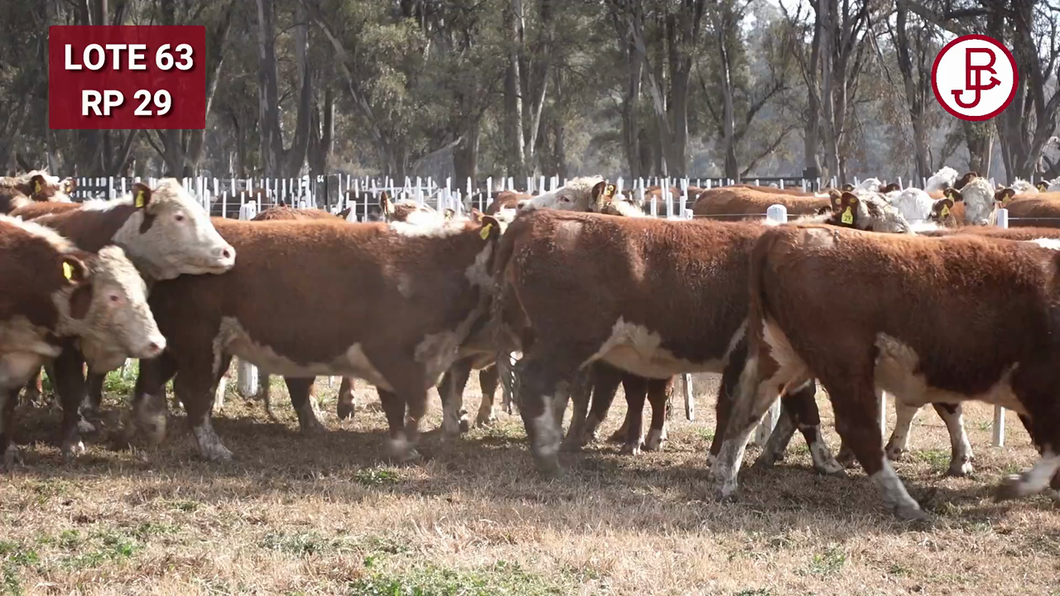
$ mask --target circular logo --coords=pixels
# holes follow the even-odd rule
[[[1010,51],[994,39],[983,35],[966,35],[957,38],[945,45],[935,59],[932,70],[932,87],[937,100],[947,112],[960,119],[972,121],[987,120],[996,116],[1006,108],[1014,97],[1018,80],[1018,73],[1015,61]]]

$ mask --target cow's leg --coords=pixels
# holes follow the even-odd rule
[[[674,386],[674,377],[668,379],[648,379],[647,397],[652,407],[652,417],[647,439],[643,448],[648,451],[660,451],[667,438],[667,431],[666,427],[667,415]]]
[[[130,418],[126,425],[126,441],[130,441],[135,435],[143,436],[149,445],[159,445],[164,438],[166,431],[168,404],[166,398],[165,384],[177,373],[177,364],[171,353],[167,351],[152,360],[140,360],[138,374],[134,389]]]
[[[629,421],[627,432],[623,445],[620,451],[621,454],[639,455],[642,444],[642,436],[643,410],[647,391],[648,379],[627,373],[622,376],[622,382],[627,404],[627,417]]]
[[[821,377],[833,405],[838,432],[854,453],[857,460],[867,474],[881,490],[884,502],[902,519],[923,519],[927,517],[918,504],[908,493],[903,483],[893,469],[883,450],[883,440],[879,423],[879,404],[876,398],[873,375],[874,358],[867,354],[864,358],[853,360],[855,366],[837,366],[825,376]]]
[[[833,475],[845,475],[845,469],[833,456],[823,438],[820,416],[816,401],[816,383],[811,379],[802,386],[785,392],[781,398],[782,414],[755,465],[764,467],[771,466],[782,459],[796,428],[802,434],[807,444],[815,470],[822,474]]]
[[[565,438],[561,444],[561,449],[565,451],[573,451],[580,450],[586,426],[590,399],[592,393],[594,376],[591,369],[579,371],[572,386],[570,394],[573,404],[572,419]],[[562,429],[563,408],[557,408],[557,423]]]
[[[13,471],[17,455],[13,440],[15,408],[19,393],[19,387],[14,389],[6,389],[0,388],[0,471],[9,473]]]
[[[886,456],[893,461],[900,461],[908,451],[908,442],[912,424],[921,407],[906,404],[896,395],[894,400],[896,413],[895,427],[885,447]],[[843,460],[843,463],[853,464],[853,457],[848,448],[842,455],[850,454],[850,460]]]
[[[211,354],[206,353],[179,362],[177,375],[174,381],[174,391],[184,407],[201,456],[208,461],[228,461],[232,459],[232,452],[226,448],[212,426],[211,417],[217,382],[224,369],[218,374],[213,373],[210,361]]]
[[[729,360],[723,371],[716,401],[716,419],[714,435],[708,452],[707,461],[708,466],[712,466],[716,459],[725,440],[729,420],[738,387],[739,381],[747,359],[748,342],[744,339],[737,343],[730,355]]]
[[[1032,364],[1021,368],[1019,377],[1014,380],[1019,401],[1028,405],[1030,412],[1019,417],[1028,430],[1031,439],[1041,455],[1041,459],[1027,472],[1006,477],[996,489],[995,500],[999,501],[1037,494],[1049,488],[1060,489],[1060,425],[1056,424],[1060,417],[1060,404],[1054,397],[1055,388],[1049,382],[1055,376],[1048,361],[1045,366]],[[1030,379],[1037,379],[1036,384],[1029,383]]]
[[[768,350],[763,350],[765,356],[748,358],[731,397],[719,397],[718,416],[719,425],[724,421],[725,426],[723,442],[718,450],[716,459],[711,466],[714,498],[727,499],[734,497],[738,487],[737,479],[747,444],[766,411],[779,397],[779,390],[792,381],[798,381],[781,374],[776,362],[769,356]],[[724,372],[721,394],[729,394]],[[716,432],[715,443],[719,439]]]
[[[78,349],[70,345],[66,345],[59,356],[52,362],[55,375],[53,379],[55,388],[58,395],[62,411],[60,447],[63,458],[69,459],[83,452],[85,448],[80,435],[79,424],[81,420],[79,409],[85,395],[85,384],[83,356]]]
[[[354,380],[350,377],[342,377],[337,399],[337,415],[340,420],[352,419],[356,409],[356,400],[354,392]]]
[[[621,371],[609,365],[598,362],[592,366],[591,372],[593,385],[591,406],[580,442],[583,446],[595,440],[597,430],[605,419],[616,395],[619,386],[622,380],[622,375]]]
[[[313,434],[320,433],[326,430],[317,417],[313,404],[313,396],[315,377],[304,377],[300,378],[290,377],[284,377],[285,382],[288,389],[292,405],[298,419],[301,432],[307,434]]]
[[[417,460],[421,456],[414,446],[407,439],[405,427],[405,414],[406,406],[404,400],[394,392],[378,388],[380,401],[388,422],[388,435],[385,444],[388,457],[402,463]]]
[[[496,365],[491,365],[484,368],[479,371],[479,380],[482,393],[482,398],[476,420],[476,425],[481,426],[487,426],[493,424],[496,420],[494,409],[494,403],[495,395],[499,382],[499,372]]]
[[[32,407],[36,407],[43,404],[42,369],[38,369],[33,375],[31,379],[26,383],[23,395],[23,400],[25,404]]]
[[[974,455],[963,424],[963,409],[961,404],[932,403],[932,405],[946,425],[951,441],[951,461],[947,471],[947,475],[961,477],[971,474],[973,470],[972,462]]]
[[[571,386],[570,380],[575,373],[567,359],[551,359],[543,355],[556,351],[537,343],[517,364],[519,411],[524,423],[530,444],[531,452],[537,469],[543,474],[549,476],[558,474],[561,470],[558,460],[558,452],[562,436],[554,410],[555,404],[568,398]]]
[[[105,381],[105,376],[94,372],[90,369],[87,376],[87,390],[84,403],[82,409],[85,415],[89,417],[99,419],[101,410],[103,386]]]
[[[472,366],[472,358],[459,359],[451,365],[444,375],[438,387],[443,409],[442,429],[445,436],[454,437],[469,430],[469,423],[462,407],[463,403],[463,392],[470,374]]]

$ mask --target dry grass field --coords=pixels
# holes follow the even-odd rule
[[[705,452],[713,432],[713,383],[699,384],[698,421],[686,422],[678,402],[665,452],[623,458],[612,444],[598,444],[564,459],[566,474],[558,480],[542,480],[533,471],[519,418],[502,415],[498,424],[447,444],[435,432],[424,436],[425,463],[395,467],[380,462],[385,422],[375,394],[358,385],[362,409],[353,421],[339,423],[334,416],[334,390],[319,380],[328,434],[302,437],[281,383],[273,395],[282,424],[269,423],[260,404],[231,395],[215,426],[237,460],[223,465],[200,462],[181,411],[171,413],[169,440],[157,451],[114,452],[97,436],[79,461],[64,467],[51,441],[58,415],[44,409],[20,409],[24,465],[0,482],[0,592],[18,594],[336,594],[396,596],[418,594],[710,594],[750,596],[824,594],[1060,594],[1060,512],[1046,496],[994,505],[990,490],[1002,474],[1024,470],[1036,455],[1017,419],[1009,416],[1009,446],[990,448],[990,407],[971,405],[967,423],[976,455],[976,475],[966,479],[943,478],[950,451],[943,425],[929,409],[918,418],[909,459],[895,466],[912,493],[937,518],[932,525],[901,524],[883,509],[877,490],[858,469],[847,479],[814,475],[804,442],[796,435],[787,459],[771,471],[744,470],[740,503],[722,505],[706,499]],[[129,387],[114,374],[107,382],[111,422]],[[624,405],[620,396],[603,430],[606,437],[620,423]],[[433,392],[429,428],[438,427],[440,407]],[[471,412],[478,404],[478,387],[473,381],[466,401]],[[829,416],[826,431],[834,450],[839,444]]]

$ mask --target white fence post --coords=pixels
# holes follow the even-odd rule
[[[237,384],[240,394],[244,397],[255,396],[258,392],[258,371],[256,367],[249,363],[239,358],[237,372]],[[239,220],[251,220],[257,213],[257,201],[250,201],[242,204],[240,209]]]
[[[1005,442],[1005,409],[1000,406],[995,406],[994,411],[992,430],[992,444],[996,447],[1003,447]],[[996,218],[996,225],[1001,228],[1008,228],[1008,217],[1009,213],[1006,208],[998,208]]]
[[[691,421],[695,421],[695,405],[692,381],[692,375],[689,373],[683,373],[681,376],[683,382],[683,386],[685,397],[685,411],[687,420]]]
[[[770,407],[757,429],[754,440],[754,445],[758,447],[763,447],[771,434],[779,419],[780,413],[780,399],[778,398]],[[787,211],[785,206],[778,204],[770,206],[767,210],[766,219],[773,222],[783,223],[787,222]]]

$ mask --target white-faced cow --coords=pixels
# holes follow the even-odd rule
[[[77,343],[91,366],[107,367],[114,353],[141,358],[155,357],[167,346],[147,305],[145,283],[119,247],[108,247],[95,254],[77,249],[74,244],[50,229],[33,223],[0,216],[0,278],[5,282],[0,294],[0,462],[9,469],[14,455],[9,449],[14,423],[14,408],[19,390],[44,362],[56,357]]]

